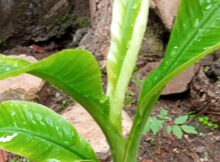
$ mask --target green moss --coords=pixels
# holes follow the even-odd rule
[[[59,18],[57,20],[58,24],[62,24],[60,25],[64,24],[69,23],[67,22],[72,20],[70,20],[71,18],[71,17],[68,12],[66,13],[65,13],[59,16]]]
[[[76,20],[78,25],[79,25],[80,28],[89,27],[91,23],[90,18],[88,17],[78,17],[80,18],[76,18],[78,19]]]

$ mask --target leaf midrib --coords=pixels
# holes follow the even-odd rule
[[[80,153],[75,150],[71,149],[68,148],[71,148],[67,146],[62,143],[59,142],[55,139],[53,139],[47,136],[42,136],[44,135],[33,132],[25,130],[13,128],[0,128],[0,133],[1,131],[4,132],[8,132],[13,133],[24,134],[28,136],[33,137],[33,136],[40,139],[45,141],[48,142],[52,143],[66,150],[72,154],[74,154],[74,156],[78,156],[80,158],[84,159],[84,158],[86,159],[87,157],[84,157],[83,154]]]

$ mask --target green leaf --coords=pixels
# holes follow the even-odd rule
[[[125,97],[126,90],[133,71],[134,70],[137,57],[146,28],[148,11],[149,7],[149,0],[118,0],[114,1],[113,12],[113,16],[111,30],[111,44],[110,49],[107,60],[108,83],[107,94],[110,98],[111,110],[111,114],[112,120],[116,123],[120,123],[121,110],[123,106]]]
[[[167,110],[166,110],[163,108],[161,108],[160,111],[160,115],[164,117],[168,116],[168,114]]]
[[[175,119],[174,123],[177,124],[184,124],[188,119],[188,115],[184,115],[186,116],[181,116]]]
[[[93,160],[94,162],[98,162],[97,158],[94,152],[91,148],[89,144],[82,138],[79,135],[73,127],[60,116],[51,110],[41,105],[29,102],[15,101],[9,101],[0,103],[0,148],[7,150],[35,161],[47,162],[52,161],[60,161],[65,162],[70,161]]]
[[[182,125],[181,127],[183,131],[189,134],[198,134],[198,133],[194,127],[187,125]]]
[[[166,52],[165,56],[160,66],[152,73],[146,78],[139,98],[139,113],[143,115],[148,107],[150,101],[162,91],[166,84],[180,73],[186,69],[193,64],[220,47],[220,0],[211,0],[207,1],[199,0],[180,0],[180,6],[176,20]]]
[[[183,133],[180,127],[176,125],[175,125],[173,126],[172,127],[172,131],[175,136],[180,139],[182,139]]]
[[[152,117],[150,121],[149,120],[150,128],[152,131],[155,136],[158,132],[163,126],[163,122],[162,121],[157,119],[156,117]]]
[[[4,55],[0,55],[0,80],[8,77],[18,75],[27,72],[42,78],[68,94],[75,100],[83,106],[95,119],[99,121],[106,120],[108,117],[108,99],[103,96],[102,82],[101,77],[101,73],[97,63],[91,53],[84,50],[74,50],[68,49],[57,53],[36,63],[32,63],[16,58],[12,58]]]
[[[169,115],[167,111],[168,110],[166,110],[163,108],[160,109],[160,114],[156,116],[158,116],[161,120],[166,120],[170,119]]]
[[[145,125],[143,133],[144,133],[144,134],[149,132],[150,131],[150,127],[151,123],[149,122],[151,119],[150,117],[148,121]]]
[[[166,130],[169,135],[172,131],[172,127],[171,126],[167,126]]]
[[[150,117],[147,122],[144,128],[144,129],[143,133],[147,133],[151,130],[155,136],[158,132],[163,126],[163,121],[159,120],[155,117]]]

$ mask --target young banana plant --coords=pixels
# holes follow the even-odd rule
[[[158,99],[161,92],[167,83],[184,70],[207,55],[220,47],[220,0],[180,0],[180,6],[176,20],[166,52],[165,56],[160,66],[145,79],[144,83],[139,96],[136,113],[130,134],[126,138],[122,134],[122,125],[121,114],[124,104],[124,100],[129,81],[131,77],[146,27],[149,7],[149,0],[115,0],[113,8],[113,17],[111,31],[111,46],[107,60],[108,86],[106,96],[102,88],[101,72],[92,54],[87,51],[78,49],[74,50],[64,50],[36,63],[31,63],[21,59],[0,55],[0,79],[4,79],[8,77],[16,76],[23,73],[28,73],[44,79],[69,95],[86,109],[94,119],[100,127],[105,135],[111,148],[112,156],[114,162],[136,162],[141,136],[145,125],[154,105]],[[0,148],[7,150],[20,155],[37,162],[68,162],[89,161],[98,162],[98,159],[90,145],[78,134],[74,127],[67,122],[60,116],[46,107],[35,103],[20,101],[5,101],[0,104]]]

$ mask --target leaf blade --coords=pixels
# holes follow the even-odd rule
[[[172,127],[172,132],[178,139],[182,139],[183,135],[183,133],[179,126],[175,125],[173,126]]]
[[[163,126],[163,122],[162,121],[157,119],[156,117],[152,117],[150,122],[150,124],[151,122],[150,127],[154,135],[156,135]]]
[[[181,116],[175,119],[174,123],[177,124],[184,124],[188,119],[188,115],[183,115],[185,116]]]
[[[44,79],[58,88],[62,90],[71,96],[75,100],[79,103],[97,120],[101,121],[101,117],[102,118],[108,119],[108,100],[103,94],[101,75],[101,73],[97,63],[91,53],[84,50],[74,50],[68,49],[57,53],[36,63],[30,63],[21,59],[8,57],[9,56],[0,55],[0,80],[11,76],[15,76],[26,72],[35,75]],[[15,69],[14,64],[17,64],[16,68]]]
[[[171,80],[177,75],[184,70],[208,54],[212,52],[220,47],[220,18],[218,13],[220,12],[220,1],[211,0],[209,5],[208,1],[194,0],[196,1],[185,0],[181,0],[179,9],[177,19],[174,26],[164,59],[160,66],[152,73],[146,78],[143,86],[142,91],[139,97],[140,105],[139,107],[145,107],[145,100],[149,98],[152,94],[160,93],[167,83]],[[140,113],[142,114],[145,108],[141,108]],[[206,7],[211,4],[211,5],[208,11]]]
[[[166,129],[166,131],[169,135],[172,131],[172,127],[171,126],[167,126]]]
[[[181,128],[185,133],[192,134],[198,134],[198,133],[194,127],[187,125],[182,125]]]
[[[62,161],[83,160],[89,160],[98,161],[96,155],[88,144],[85,140],[81,138],[73,127],[61,117],[54,112],[45,107],[41,105],[29,102],[15,101],[11,101],[9,102],[4,102],[0,103],[0,147],[9,151],[13,152],[31,159],[37,161],[48,161],[53,159]]]

